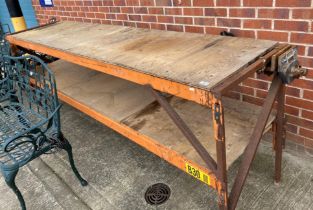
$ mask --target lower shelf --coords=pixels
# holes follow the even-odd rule
[[[149,92],[142,86],[108,75],[88,69],[60,60],[49,65],[56,75],[59,98],[118,132],[181,169],[186,171],[186,162],[187,162],[209,174],[210,174],[206,166],[200,157],[171,120],[165,112],[157,103]],[[260,107],[228,98],[223,98],[226,135],[226,154],[228,167],[241,155],[247,145],[260,111]],[[170,103],[195,134],[199,140],[215,160],[216,158],[216,147],[213,132],[211,109],[173,96],[168,99]],[[271,123],[275,119],[272,114],[266,127],[266,131],[271,128]],[[208,184],[214,186],[213,180]]]

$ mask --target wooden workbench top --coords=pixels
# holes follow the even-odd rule
[[[96,24],[73,22],[60,22],[47,27],[40,28],[12,35],[13,38],[49,47],[60,51],[82,56],[88,58],[106,63],[124,67],[139,72],[194,87],[206,90],[210,90],[215,85],[231,75],[236,73],[248,65],[256,59],[273,48],[277,42],[270,41],[210,35],[151,30],[109,25]]]

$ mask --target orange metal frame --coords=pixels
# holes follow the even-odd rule
[[[133,70],[122,67],[104,63],[100,61],[77,55],[61,51],[53,48],[38,44],[20,40],[12,36],[5,37],[11,44],[43,53],[52,56],[95,70],[108,74],[143,85],[151,85],[154,89],[180,97],[212,108],[213,126],[215,135],[217,154],[217,172],[216,174],[208,169],[203,167],[198,164],[187,159],[183,156],[159,143],[153,139],[125,125],[115,121],[107,117],[61,92],[58,93],[60,99],[109,127],[165,160],[182,170],[186,172],[186,162],[188,162],[206,173],[210,176],[210,186],[218,191],[220,209],[229,209],[229,200],[227,186],[226,152],[225,145],[225,130],[224,123],[223,106],[221,101],[221,97],[224,92],[240,82],[256,71],[266,67],[269,63],[273,55],[278,52],[282,47],[278,47],[269,52],[260,59],[241,71],[238,75],[231,77],[222,84],[216,87],[216,91],[212,90],[212,92],[161,78],[146,74]],[[220,117],[216,120],[216,114],[217,110]],[[218,110],[215,109],[218,105]]]

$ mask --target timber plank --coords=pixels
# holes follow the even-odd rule
[[[65,61],[60,60],[49,65],[55,74],[59,93],[68,97],[96,112],[128,127],[136,132],[148,137],[164,147],[174,151],[178,154],[193,162],[198,164],[204,168],[207,167],[200,157],[181,133],[162,108],[156,102],[147,88],[116,77],[91,70]],[[228,168],[243,152],[248,142],[261,108],[254,105],[227,98],[223,98],[225,114],[227,164]],[[199,140],[216,161],[216,149],[212,126],[212,117],[210,108],[176,97],[168,98],[170,103],[195,134]],[[272,115],[266,127],[266,131],[270,129],[270,123],[275,119]]]
[[[12,36],[17,39],[50,47],[57,50],[81,56],[106,63],[127,68],[135,71],[187,85],[193,87],[209,90],[215,85],[244,68],[265,53],[274,48],[276,42],[270,41],[231,37],[226,37],[211,35],[184,33],[142,29],[119,26],[72,22],[61,22],[50,26],[32,30],[13,35]]]

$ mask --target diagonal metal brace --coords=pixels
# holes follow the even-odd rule
[[[256,153],[259,144],[263,135],[264,130],[271,112],[274,103],[277,95],[281,89],[283,84],[280,78],[276,75],[274,78],[271,86],[262,109],[255,127],[251,136],[250,141],[245,150],[243,156],[243,160],[242,160],[233,186],[229,198],[229,209],[233,210],[235,209],[245,182],[249,172],[251,165]]]
[[[151,86],[147,86],[160,105],[161,105],[172,120],[187,139],[197,152],[206,164],[211,171],[216,175],[217,175],[217,165],[215,161],[210,155],[186,124],[181,118],[178,114],[170,105],[159,92],[155,91]]]

